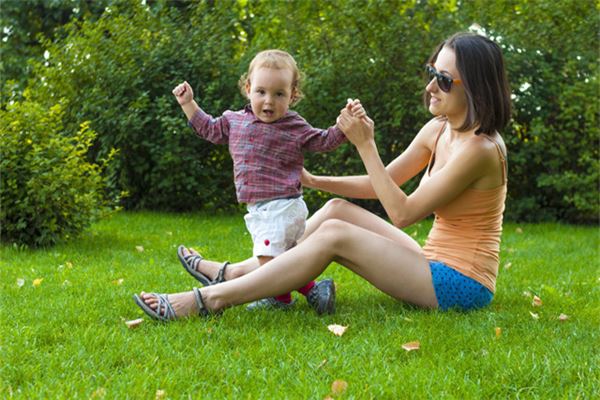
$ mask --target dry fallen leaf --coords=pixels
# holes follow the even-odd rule
[[[534,313],[530,311],[531,312],[529,312],[532,318],[536,320],[540,319],[539,318],[539,315],[536,313]]]
[[[331,386],[331,390],[333,395],[339,395],[343,393],[347,390],[348,384],[346,381],[337,379],[333,382]]]
[[[36,287],[40,286],[44,278],[36,278],[37,279],[34,279],[32,284],[35,288]]]
[[[496,326],[495,331],[496,338],[499,338],[500,337],[502,332],[502,328],[501,327],[497,327]]]
[[[541,299],[536,295],[534,295],[533,298],[532,302],[532,306],[538,307],[542,306],[543,303]]]
[[[569,319],[569,316],[565,314],[561,313],[558,318],[561,321],[565,321]]]
[[[70,262],[66,262],[65,264],[68,269],[72,269],[73,268],[73,264]]]
[[[67,287],[71,286],[71,282],[69,280],[65,280],[62,284],[62,286],[66,288]]]
[[[504,264],[504,269],[508,270],[509,269],[511,268],[512,264],[511,262],[508,262]]]
[[[523,233],[523,232],[522,228],[518,227],[515,229],[515,232],[519,234]]]
[[[332,325],[328,325],[328,329],[333,333],[338,336],[342,336],[344,334],[348,327],[335,324],[330,324]]]
[[[321,363],[315,368],[318,369],[319,369],[323,367],[328,361],[327,359],[323,359]]]
[[[156,400],[160,400],[164,398],[166,393],[165,390],[158,389],[155,396],[156,398]]]
[[[134,329],[136,328],[144,322],[143,318],[133,320],[125,321],[125,323],[129,329]]]
[[[135,247],[138,252],[142,252],[144,251],[144,247],[142,246],[137,246]]]
[[[407,351],[418,350],[420,349],[420,342],[418,341],[413,341],[411,342],[403,343],[402,348]]]
[[[25,280],[21,278],[18,278],[16,281],[17,286],[20,288],[24,286]]]
[[[122,278],[115,280],[112,281],[113,284],[118,285],[122,285],[122,284],[124,281],[124,279]]]

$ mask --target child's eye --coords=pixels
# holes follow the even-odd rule
[[[284,95],[284,93],[280,92],[276,94],[278,95],[276,96],[283,97]]]
[[[258,89],[256,92],[262,95],[266,94],[265,93],[265,91],[261,89]]]

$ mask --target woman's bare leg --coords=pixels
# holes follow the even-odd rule
[[[311,217],[307,221],[305,232],[299,242],[307,238],[324,222],[328,220],[335,219],[344,221],[378,234],[414,250],[418,252],[422,252],[421,248],[417,242],[407,234],[390,223],[367,210],[357,205],[343,199],[337,198],[330,200]]]
[[[404,232],[383,219],[357,205],[342,199],[336,198],[329,201],[311,217],[307,221],[305,232],[299,241],[300,243],[311,235],[324,222],[333,219],[341,220],[355,225],[383,236],[417,252],[422,252],[421,248],[417,242]],[[226,271],[225,278],[227,280],[235,279],[248,273],[258,268],[260,264],[256,257],[252,257],[238,263],[230,264]],[[218,262],[203,260],[199,266],[200,271],[212,279],[217,275],[218,271],[222,264]]]
[[[333,219],[324,222],[300,244],[254,271],[234,280],[202,288],[201,293],[208,310],[216,310],[287,292],[320,275],[332,261],[336,261],[363,277],[379,289],[393,297],[422,307],[431,308],[438,307],[432,283],[428,262],[421,252],[402,245],[391,239],[345,221]],[[193,292],[185,292],[168,296],[177,315],[182,316],[198,313]],[[150,307],[156,308],[157,300],[142,293],[142,297]]]

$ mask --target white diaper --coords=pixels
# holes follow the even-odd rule
[[[306,219],[308,215],[308,210],[302,197],[288,199],[280,199],[254,203],[247,206],[248,213],[244,217],[248,231],[252,234],[254,256],[268,256],[275,257],[295,246],[297,241],[304,234]]]

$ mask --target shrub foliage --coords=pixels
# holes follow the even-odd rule
[[[468,2],[434,1],[423,2],[347,0],[341,8],[338,0],[282,2],[278,1],[224,1],[172,2],[113,1],[100,17],[78,19],[64,26],[58,33],[42,42],[49,55],[34,66],[30,86],[36,101],[50,108],[62,98],[74,106],[64,110],[64,126],[75,127],[87,119],[98,134],[89,152],[93,161],[105,157],[112,148],[118,148],[117,174],[111,184],[115,190],[129,192],[125,207],[179,210],[228,208],[235,204],[230,161],[226,148],[196,139],[170,93],[173,86],[185,79],[192,83],[198,103],[213,116],[245,104],[235,84],[257,50],[276,47],[292,52],[306,75],[305,98],[296,108],[313,126],[330,126],[348,97],[359,97],[376,123],[378,147],[385,162],[400,154],[429,117],[420,100],[425,83],[423,65],[435,45],[454,32],[469,29],[475,22],[502,46],[506,56],[514,103],[514,118],[503,133],[509,148],[509,198],[506,217],[516,220],[563,220],[575,222],[595,222],[599,216],[598,113],[597,95],[599,91],[596,36],[599,25],[597,7],[592,0],[569,2],[512,0],[493,2],[478,0]],[[347,175],[365,173],[359,157],[349,144],[330,154],[307,155],[307,167],[314,173]],[[322,203],[324,194],[308,190],[306,198],[313,207]],[[377,202],[365,202],[368,207],[378,211]],[[405,185],[409,192],[416,186],[416,180]]]
[[[62,123],[63,107],[59,103],[48,109],[36,103],[26,100],[8,106],[6,110],[0,110],[0,138],[2,145],[0,149],[0,224],[2,228],[2,240],[32,246],[46,246],[79,233],[98,217],[109,210],[104,190],[105,185],[100,166],[86,161],[86,154],[96,136],[88,122],[82,123],[77,132],[66,132]]]

